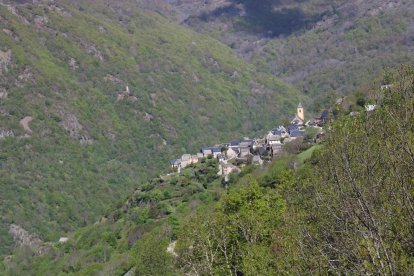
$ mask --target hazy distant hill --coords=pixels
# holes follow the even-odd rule
[[[214,40],[168,21],[156,14],[138,9],[134,1],[78,1],[18,1],[4,1],[0,6],[0,187],[0,254],[6,252],[12,244],[8,229],[9,224],[13,223],[21,226],[30,232],[39,233],[44,240],[55,240],[63,232],[85,223],[94,222],[97,216],[123,198],[147,176],[156,174],[167,167],[167,160],[186,152],[195,152],[199,147],[254,133],[273,125],[296,105],[299,99],[298,92],[272,76],[262,73],[236,56],[230,48]]]
[[[397,66],[402,63],[414,63],[414,2],[402,0],[384,0],[372,1],[350,0],[312,0],[306,1],[284,0],[267,0],[263,1],[243,0],[177,1],[150,1],[140,0],[141,4],[147,8],[157,10],[167,16],[199,32],[211,35],[227,44],[247,60],[255,64],[264,72],[270,72],[290,83],[306,93],[319,96],[314,98],[316,104],[328,100],[327,95],[347,93],[358,87],[371,83],[371,79],[379,75],[384,68]]]

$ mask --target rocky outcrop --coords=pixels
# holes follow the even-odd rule
[[[20,19],[24,24],[29,25],[30,23],[27,19],[19,14],[15,6],[9,4],[5,4],[1,2],[0,1],[0,5],[1,5],[7,8],[8,11]]]
[[[82,135],[79,139],[79,143],[82,145],[92,145],[94,142],[94,140],[90,137],[87,135]]]
[[[33,119],[33,117],[31,116],[27,116],[22,119],[21,119],[19,123],[20,123],[20,124],[24,129],[26,133],[26,135],[32,135],[33,132],[32,131],[30,127],[29,128],[29,124]]]
[[[12,31],[8,29],[4,28],[3,27],[2,32],[8,35],[16,41],[19,42],[17,41],[21,41],[20,40],[16,34],[17,33],[15,33]]]
[[[12,59],[12,51],[10,50],[8,50],[4,52],[1,49],[0,52],[0,75],[8,71],[8,67],[11,63]]]
[[[58,242],[62,244],[68,242],[69,240],[69,238],[67,237],[60,237],[59,241]]]
[[[63,128],[69,132],[69,136],[74,140],[78,140],[81,145],[90,145],[94,143],[94,141],[89,135],[82,125],[80,123],[77,117],[74,113],[65,112],[64,110],[60,110],[60,116],[62,120],[60,124],[64,127]]]
[[[72,15],[72,14],[63,8],[60,7],[52,4],[48,6],[49,11],[53,11],[65,17],[71,17]]]
[[[35,16],[34,21],[35,25],[37,29],[44,29],[49,21],[48,17],[44,16]]]
[[[0,100],[5,99],[8,97],[8,93],[6,89],[2,88],[0,88]]]
[[[144,120],[147,122],[151,122],[154,118],[154,116],[153,115],[149,113],[145,113]]]
[[[32,81],[35,79],[34,75],[30,68],[25,68],[23,72],[19,74],[15,82],[16,86],[19,87],[23,87],[27,82]]]
[[[61,114],[62,116],[62,120],[61,124],[65,130],[69,131],[69,134],[71,138],[78,138],[83,127],[79,122],[75,114],[69,113],[67,114]]]
[[[3,139],[7,137],[14,137],[15,135],[13,131],[13,130],[2,128],[0,128],[0,139]]]
[[[130,91],[129,86],[126,86],[126,90],[118,93],[117,96],[117,101],[129,100],[127,101],[131,102],[135,102],[139,100],[136,96],[132,95]],[[115,79],[111,80],[113,82],[119,79],[113,78]]]
[[[74,58],[70,58],[68,62],[69,67],[73,70],[75,70],[79,68],[79,67],[76,60]]]
[[[103,81],[113,82],[111,83],[118,84],[122,84],[126,83],[122,80],[112,75],[108,74],[103,78],[105,80]]]
[[[104,56],[102,52],[93,44],[83,41],[81,43],[82,48],[86,50],[85,51],[89,54],[92,55],[99,60],[102,61],[104,60]]]
[[[24,246],[28,247],[33,251],[35,255],[41,255],[45,253],[48,248],[38,236],[30,233],[20,226],[15,224],[11,224],[9,227],[9,233],[12,237],[15,242],[20,246]]]

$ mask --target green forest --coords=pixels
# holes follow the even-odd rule
[[[217,160],[208,158],[172,177],[157,177],[145,184],[114,211],[109,212],[99,222],[76,231],[68,243],[51,245],[46,254],[38,256],[27,248],[20,248],[4,269],[7,274],[55,275],[62,273],[81,275],[92,275],[102,272],[106,275],[122,275],[128,271],[137,275],[232,275],[343,274],[408,275],[413,272],[413,233],[414,167],[414,67],[402,66],[398,71],[385,74],[385,78],[392,85],[385,89],[378,88],[370,92],[368,101],[377,105],[374,111],[362,111],[357,114],[338,108],[338,118],[326,127],[327,137],[311,153],[283,155],[266,167],[246,166],[241,173],[231,178],[226,189],[216,174]]]
[[[0,0],[0,275],[306,275],[414,275],[414,68],[413,64],[414,6],[411,1],[303,0],[156,0],[37,0]],[[176,168],[173,161],[184,156],[198,160]],[[226,155],[233,142],[236,156],[233,160]],[[203,153],[205,146],[212,154]]]
[[[354,90],[369,88],[373,80],[378,78],[385,67],[393,67],[402,63],[412,64],[414,47],[412,42],[414,37],[412,26],[414,18],[414,5],[412,1],[391,1],[381,0],[375,1],[341,0],[309,0],[305,1],[289,0],[267,0],[257,1],[251,0],[207,1],[201,9],[192,8],[197,1],[183,1],[167,1],[173,8],[165,8],[161,13],[174,17],[170,11],[175,9],[189,17],[182,23],[193,29],[216,38],[229,46],[247,61],[255,65],[260,71],[269,72],[291,84],[311,98],[311,108],[318,112],[321,107],[330,103],[333,97],[351,94]]]
[[[168,160],[179,154],[197,151],[201,147],[247,135],[252,135],[270,127],[298,102],[301,96],[297,90],[268,74],[257,73],[254,68],[232,53],[230,48],[214,40],[174,24],[154,13],[143,12],[131,1],[114,2],[108,9],[104,1],[60,1],[58,5],[46,1],[39,4],[28,3],[15,6],[0,5],[0,91],[3,95],[0,101],[0,131],[14,134],[0,140],[0,254],[8,254],[14,243],[8,232],[9,224],[16,224],[48,241],[55,241],[60,235],[95,221],[102,214],[128,195],[144,181],[168,169]],[[19,121],[30,116],[29,131],[23,128]]]

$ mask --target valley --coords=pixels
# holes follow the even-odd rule
[[[414,13],[414,5],[411,1],[397,0],[366,1],[352,0],[341,0],[329,1],[319,0],[299,1],[289,0],[243,1],[226,0],[196,1],[141,1],[143,7],[160,13],[183,25],[215,38],[230,46],[240,56],[263,72],[271,73],[292,85],[313,99],[311,110],[316,113],[327,104],[331,104],[334,99],[340,96],[352,94],[356,90],[369,88],[373,80],[379,76],[384,68],[391,68],[401,63],[413,63]]]
[[[410,275],[414,272],[413,221],[414,24],[414,3],[406,0],[361,1],[357,0],[262,0],[119,0],[0,0],[0,275],[298,275],[319,274]]]
[[[94,221],[103,212],[130,193],[142,182],[168,168],[167,161],[177,154],[196,150],[202,145],[246,134],[254,134],[271,125],[302,98],[298,91],[269,74],[261,73],[232,53],[231,49],[215,40],[174,24],[154,13],[143,12],[131,1],[113,2],[109,7],[105,1],[62,1],[58,3],[43,1],[33,4],[28,2],[20,4],[4,1],[0,6],[0,31],[1,66],[0,83],[2,98],[0,104],[1,155],[0,160],[1,192],[0,253],[5,254],[14,246],[7,225],[16,224],[30,232],[39,234],[43,240],[56,240],[60,234]]]

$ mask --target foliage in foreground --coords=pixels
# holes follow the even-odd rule
[[[223,198],[216,211],[207,216],[203,213],[184,227],[187,231],[180,241],[182,245],[179,262],[184,271],[203,274],[225,274],[232,275],[249,274],[324,274],[328,273],[345,274],[410,275],[414,270],[413,221],[414,178],[414,68],[404,67],[394,76],[392,88],[380,91],[375,99],[378,106],[374,111],[363,112],[356,116],[341,118],[330,127],[328,137],[321,148],[296,172],[275,166],[257,180],[261,185],[274,187],[264,194],[254,180],[239,191],[234,191]],[[280,199],[271,197],[275,193],[282,195]]]
[[[374,99],[377,105],[375,110],[352,116],[344,116],[328,127],[328,135],[321,148],[316,148],[309,160],[301,156],[289,156],[276,161],[269,168],[252,170],[247,168],[222,196],[218,202],[209,201],[194,208],[183,210],[178,220],[147,229],[132,242],[129,251],[124,247],[118,247],[118,253],[124,252],[124,258],[132,257],[135,261],[129,261],[127,268],[135,267],[136,275],[173,274],[190,273],[204,275],[222,274],[231,275],[336,274],[410,275],[414,270],[413,224],[414,176],[414,70],[411,66],[403,68],[391,78],[392,88],[379,91]],[[119,268],[116,264],[116,254],[112,254],[107,262],[101,259],[94,259],[81,270],[74,270],[77,275],[91,270],[102,271],[110,265]],[[101,244],[102,240],[113,241],[111,234],[117,233],[109,230],[108,239],[101,236],[95,244]],[[166,254],[166,247],[176,240],[176,246],[170,255]],[[118,227],[124,227],[131,219],[123,215]],[[57,259],[61,265],[66,265],[68,260]],[[85,231],[83,236],[87,241],[89,236]],[[95,252],[91,252],[90,257],[98,256]],[[36,265],[42,259],[34,259]],[[76,254],[82,251],[72,250]],[[96,230],[98,226],[90,226]]]
[[[180,232],[180,226],[185,216],[194,212],[199,205],[208,206],[217,201],[224,187],[217,173],[218,169],[218,162],[214,159],[203,159],[198,164],[187,167],[180,174],[161,177],[157,177],[145,183],[114,210],[109,212],[96,223],[81,228],[70,235],[67,243],[46,244],[47,248],[45,255],[37,256],[29,247],[21,247],[14,251],[13,257],[5,261],[4,273],[12,275],[56,275],[60,273],[82,275],[88,275],[98,272],[108,275],[122,275],[135,266],[140,273],[146,275],[160,275],[162,271],[171,271],[174,267],[173,257],[166,250],[170,242],[176,239]]]

